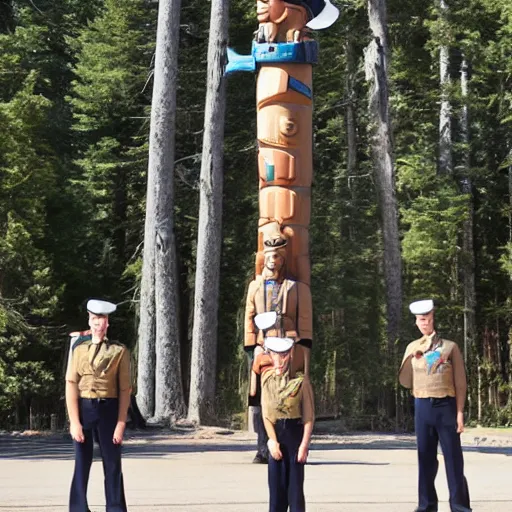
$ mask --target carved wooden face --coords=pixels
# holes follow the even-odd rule
[[[265,252],[264,257],[264,267],[265,277],[270,278],[277,278],[284,266],[285,261],[284,256],[280,254],[280,252],[276,250]]]
[[[282,0],[257,0],[257,18],[260,23],[265,22],[271,21],[275,22],[281,18],[285,10],[285,2]]]
[[[281,134],[287,137],[291,137],[297,134],[298,130],[298,125],[296,121],[292,118],[288,116],[281,116],[279,119],[279,127]]]

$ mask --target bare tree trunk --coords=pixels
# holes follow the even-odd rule
[[[512,328],[509,328],[508,335],[508,340],[507,340],[509,352],[508,369],[508,385],[509,383],[508,392],[508,406],[512,405],[512,349]]]
[[[439,57],[440,67],[440,81],[441,95],[439,125],[439,153],[438,172],[441,174],[452,174],[453,169],[452,156],[451,119],[451,105],[449,99],[449,93],[448,89],[450,85],[449,64],[449,47],[445,44],[441,44]],[[440,0],[440,17],[442,22],[446,22],[448,7],[445,0]]]
[[[154,184],[148,173],[145,230],[143,260],[139,312],[138,343],[137,390],[136,401],[141,414],[146,420],[152,417],[154,413],[155,371],[155,288],[154,272],[155,242],[153,234],[154,230],[154,203],[153,194]]]
[[[181,376],[178,313],[178,284],[176,268],[176,256],[173,213],[174,199],[173,177],[175,150],[175,136],[177,61],[179,41],[180,0],[160,0],[159,7],[151,119],[148,173],[148,200],[147,215],[151,214],[153,219],[146,219],[145,243],[149,242],[153,250],[155,341],[154,374],[154,421],[163,421],[176,419],[184,416],[186,410],[183,395]]]
[[[468,66],[464,57],[461,66],[461,92],[463,101],[461,119],[461,134],[463,145],[463,151],[461,175],[461,184],[463,194],[468,194],[467,213],[467,217],[463,224],[463,255],[464,259],[463,272],[464,294],[464,358],[467,363],[468,349],[473,345],[475,337],[476,327],[475,310],[476,302],[475,279],[475,264],[473,230],[474,211],[472,182],[470,176],[469,135],[468,105],[467,101],[468,93]]]
[[[148,166],[147,181],[146,206],[143,258],[139,310],[137,373],[137,393],[136,397],[137,405],[144,419],[148,420],[154,415],[155,403],[155,329],[156,325],[155,312],[155,239],[156,194],[158,177],[155,168],[152,164]]]
[[[218,304],[222,231],[223,159],[223,148],[225,105],[225,80],[223,76],[226,57],[229,0],[212,0],[211,10],[208,55],[206,103],[200,185],[200,204],[198,234],[194,308],[194,318],[191,360],[191,375],[188,419],[202,424],[212,413],[215,394],[217,346]]]
[[[509,351],[508,372],[509,391],[508,402],[509,405],[512,404],[512,327],[509,327],[508,338]],[[508,170],[508,181],[509,203],[509,213],[508,217],[509,227],[509,244],[512,244],[512,165],[509,165]],[[509,158],[512,162],[512,149],[509,153]]]
[[[351,182],[356,178],[357,166],[357,145],[356,118],[354,101],[355,93],[354,87],[355,65],[353,42],[350,35],[347,33],[346,46],[346,80],[345,85],[346,107],[347,154],[347,179],[352,201],[356,200],[355,190]],[[349,234],[350,240],[354,240],[355,236],[354,227],[353,223],[349,223]]]
[[[477,420],[478,424],[481,424],[482,416],[482,370],[480,360],[478,357],[477,364],[477,379],[478,377],[477,384]]]
[[[372,82],[369,101],[370,111],[373,126],[372,149],[381,215],[384,249],[384,267],[386,290],[388,351],[391,355],[395,343],[399,335],[402,301],[402,284],[400,244],[398,226],[398,211],[395,187],[394,165],[392,152],[391,127],[389,115],[389,99],[387,77],[386,0],[368,0],[368,9],[370,28],[374,38],[365,50],[365,57],[366,79]]]
[[[509,243],[512,243],[512,165],[509,165],[508,170],[508,182],[509,202]],[[512,161],[512,148],[509,152],[509,160]]]
[[[357,163],[357,140],[355,118],[355,114],[354,95],[355,97],[354,82],[355,68],[353,42],[349,34],[347,35],[346,46],[346,80],[345,85],[346,93],[346,119],[347,141],[347,173],[349,178],[355,174]]]

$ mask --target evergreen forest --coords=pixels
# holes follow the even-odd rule
[[[319,62],[314,68],[314,177],[310,228],[314,330],[311,372],[319,418],[340,418],[349,429],[410,430],[413,425],[409,392],[397,384],[397,372],[406,344],[420,336],[407,305],[413,300],[431,298],[435,300],[437,332],[459,343],[467,362],[468,382],[467,423],[506,427],[512,423],[512,4],[509,0],[379,0],[386,5],[389,107],[400,245],[402,290],[399,335],[390,342],[387,330],[385,252],[372,149],[372,119],[369,109],[369,83],[365,74],[365,52],[371,40],[367,0],[334,0],[341,14],[332,28],[312,34],[319,44]],[[0,0],[0,429],[49,428],[51,414],[65,427],[64,377],[71,331],[87,329],[86,299],[103,298],[119,304],[110,320],[109,335],[132,348],[133,368],[137,369],[138,331],[155,47],[159,1],[145,0]],[[218,313],[214,423],[231,427],[244,427],[247,399],[248,361],[243,349],[243,320],[247,288],[254,275],[254,259],[257,248],[258,199],[255,74],[231,75],[226,82],[222,232]],[[201,164],[211,1],[181,0],[176,105],[173,212],[179,299],[180,364],[184,399],[189,403]],[[229,1],[229,46],[248,55],[257,25],[255,0]]]

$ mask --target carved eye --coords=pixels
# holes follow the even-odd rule
[[[279,127],[282,134],[288,137],[294,136],[298,131],[298,126],[295,120],[291,118],[284,116],[280,118]]]

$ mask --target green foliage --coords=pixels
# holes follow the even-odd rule
[[[42,0],[0,4],[0,424],[27,424],[29,408],[46,415],[46,404],[62,399],[65,333],[84,326],[84,300],[93,295],[129,302],[137,296],[141,264],[153,57],[157,5],[143,0]],[[484,422],[510,424],[510,391],[509,327],[511,316],[512,253],[510,196],[512,76],[512,6],[508,0],[452,0],[444,17],[436,4],[417,0],[388,1],[390,99],[404,271],[404,301],[431,295],[440,306],[438,318],[443,334],[461,342],[464,309],[461,234],[471,199],[474,206],[478,334],[470,352],[470,390],[475,404],[477,366],[480,359],[487,385],[496,389],[497,403],[484,408]],[[385,417],[395,383],[396,365],[405,344],[418,334],[410,317],[404,316],[402,335],[393,354],[386,353],[382,239],[368,137],[367,89],[362,58],[370,37],[364,0],[345,1],[339,21],[328,30],[313,34],[320,44],[319,64],[314,68],[314,174],[312,219],[310,230],[315,334],[312,367],[320,414],[346,416],[355,425],[390,427],[394,418]],[[218,364],[219,417],[241,412],[245,408],[247,361],[242,349],[244,299],[248,282],[253,278],[257,237],[258,199],[255,98],[255,76],[246,74],[229,77],[225,145],[225,163]],[[178,83],[175,182],[175,227],[179,263],[184,380],[187,386],[198,217],[198,185],[202,139],[210,3],[197,0],[182,1]],[[452,106],[455,176],[441,178],[436,173],[439,103],[438,50],[441,43],[449,45],[451,84],[446,90]],[[230,47],[247,54],[257,25],[254,0],[232,0],[230,7]],[[112,335],[134,346],[134,309],[126,305],[112,321]],[[357,137],[355,166],[349,168],[347,118],[349,105],[352,109]],[[458,119],[466,100],[470,111],[469,148],[463,144]],[[470,88],[467,100],[460,93],[460,68],[464,56],[469,65]],[[485,335],[498,340],[498,360],[483,360]],[[471,198],[461,193],[460,179],[470,179],[474,190]],[[470,149],[471,170],[462,168],[463,153]],[[398,391],[401,403],[406,404],[406,395]]]

